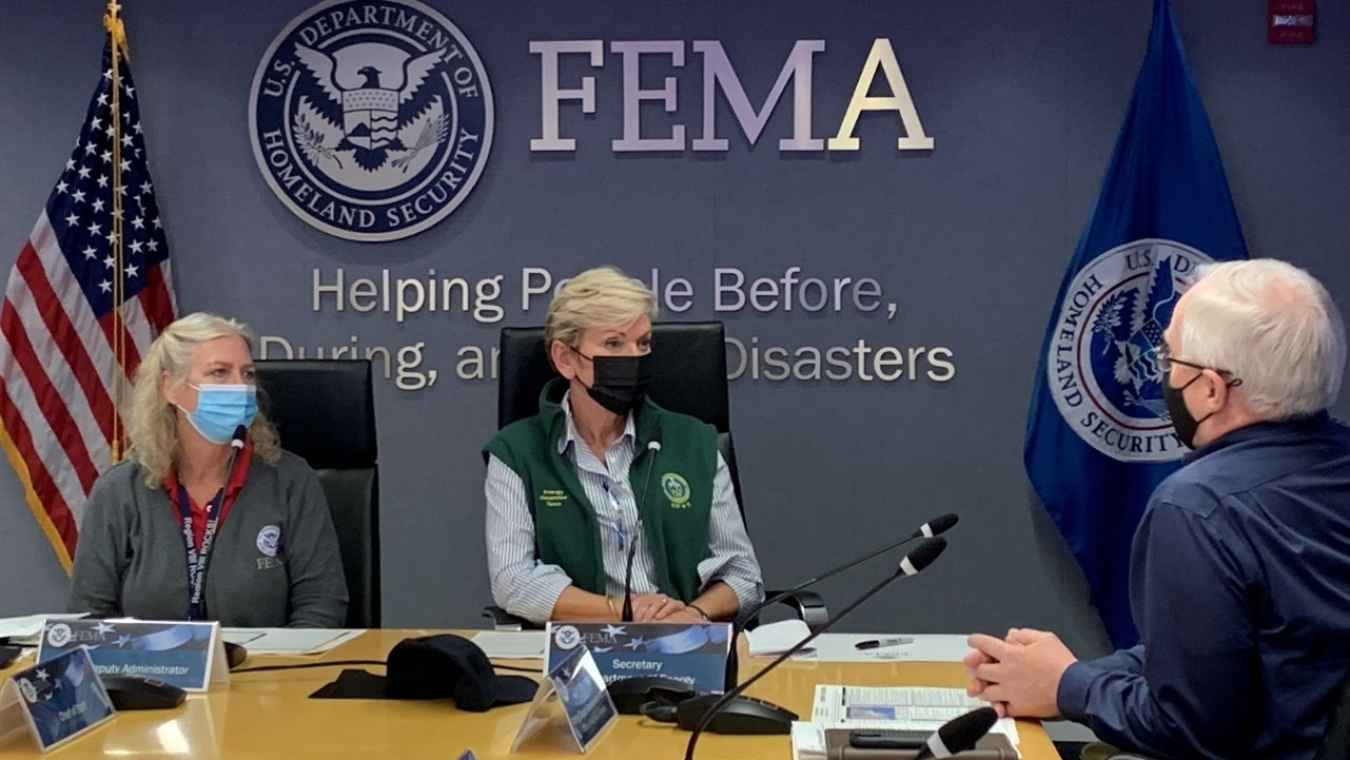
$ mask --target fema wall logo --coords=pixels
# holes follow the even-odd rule
[[[1175,460],[1188,450],[1177,439],[1163,399],[1164,375],[1157,366],[1157,352],[1174,309],[1196,268],[1212,260],[1197,250],[1171,240],[1141,239],[1105,252],[1079,271],[1065,294],[1047,356],[1047,380],[1058,409],[1072,429],[1093,448],[1117,460],[1133,462],[1162,462]]]
[[[493,133],[493,101],[485,69],[467,38],[443,15],[415,0],[328,0],[294,19],[273,41],[255,73],[250,99],[250,135],[258,166],[278,198],[304,221],[334,236],[361,241],[388,241],[416,234],[440,222],[465,200],[486,164]]]

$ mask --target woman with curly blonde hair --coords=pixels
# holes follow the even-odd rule
[[[150,619],[218,620],[230,627],[340,627],[346,619],[347,594],[335,530],[316,475],[301,458],[281,450],[274,427],[257,409],[251,334],[242,323],[214,315],[196,312],[171,323],[153,343],[138,368],[129,425],[131,456],[99,477],[86,504],[75,560],[68,610],[103,616],[132,616]]]

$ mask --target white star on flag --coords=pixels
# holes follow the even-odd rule
[[[167,242],[161,228],[147,229],[144,222],[158,216],[141,130],[139,109],[128,60],[120,62],[117,85],[125,90],[117,113],[113,113],[112,47],[105,42],[102,76],[88,102],[79,134],[12,269],[3,306],[8,315],[26,315],[6,322],[21,332],[0,343],[0,394],[7,412],[0,421],[24,493],[64,567],[69,571],[89,488],[123,447],[126,410],[114,410],[115,378],[133,375],[145,349],[175,316]],[[115,187],[137,203],[125,211],[144,221],[134,236],[138,244],[119,257],[108,243],[119,244],[120,214]]]

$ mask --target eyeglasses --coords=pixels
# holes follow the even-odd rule
[[[1180,365],[1203,371],[1208,369],[1225,376],[1232,375],[1231,371],[1208,366],[1172,357],[1169,348],[1165,343],[1155,347],[1155,361],[1160,372],[1165,374],[1169,372],[1173,364]],[[1238,377],[1227,380],[1228,387],[1235,387],[1242,384],[1242,380]]]
[[[1209,369],[1206,366],[1172,357],[1168,346],[1165,344],[1156,346],[1155,351],[1156,363],[1160,372],[1165,373],[1169,372],[1173,364],[1182,365],[1200,370]]]

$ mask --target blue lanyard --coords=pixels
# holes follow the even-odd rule
[[[606,495],[611,506],[617,514],[611,523],[616,539],[619,551],[625,551],[627,546],[628,534],[626,527],[623,523],[624,513],[623,507],[615,494],[611,491],[607,482],[603,482],[602,487]]]
[[[204,583],[209,556],[217,529],[220,511],[225,495],[225,488],[222,487],[208,505],[206,526],[200,551],[196,548],[194,538],[193,512],[186,488],[180,483],[178,487],[178,503],[182,524],[186,553],[189,594],[189,611],[188,615],[190,620],[205,620]]]

